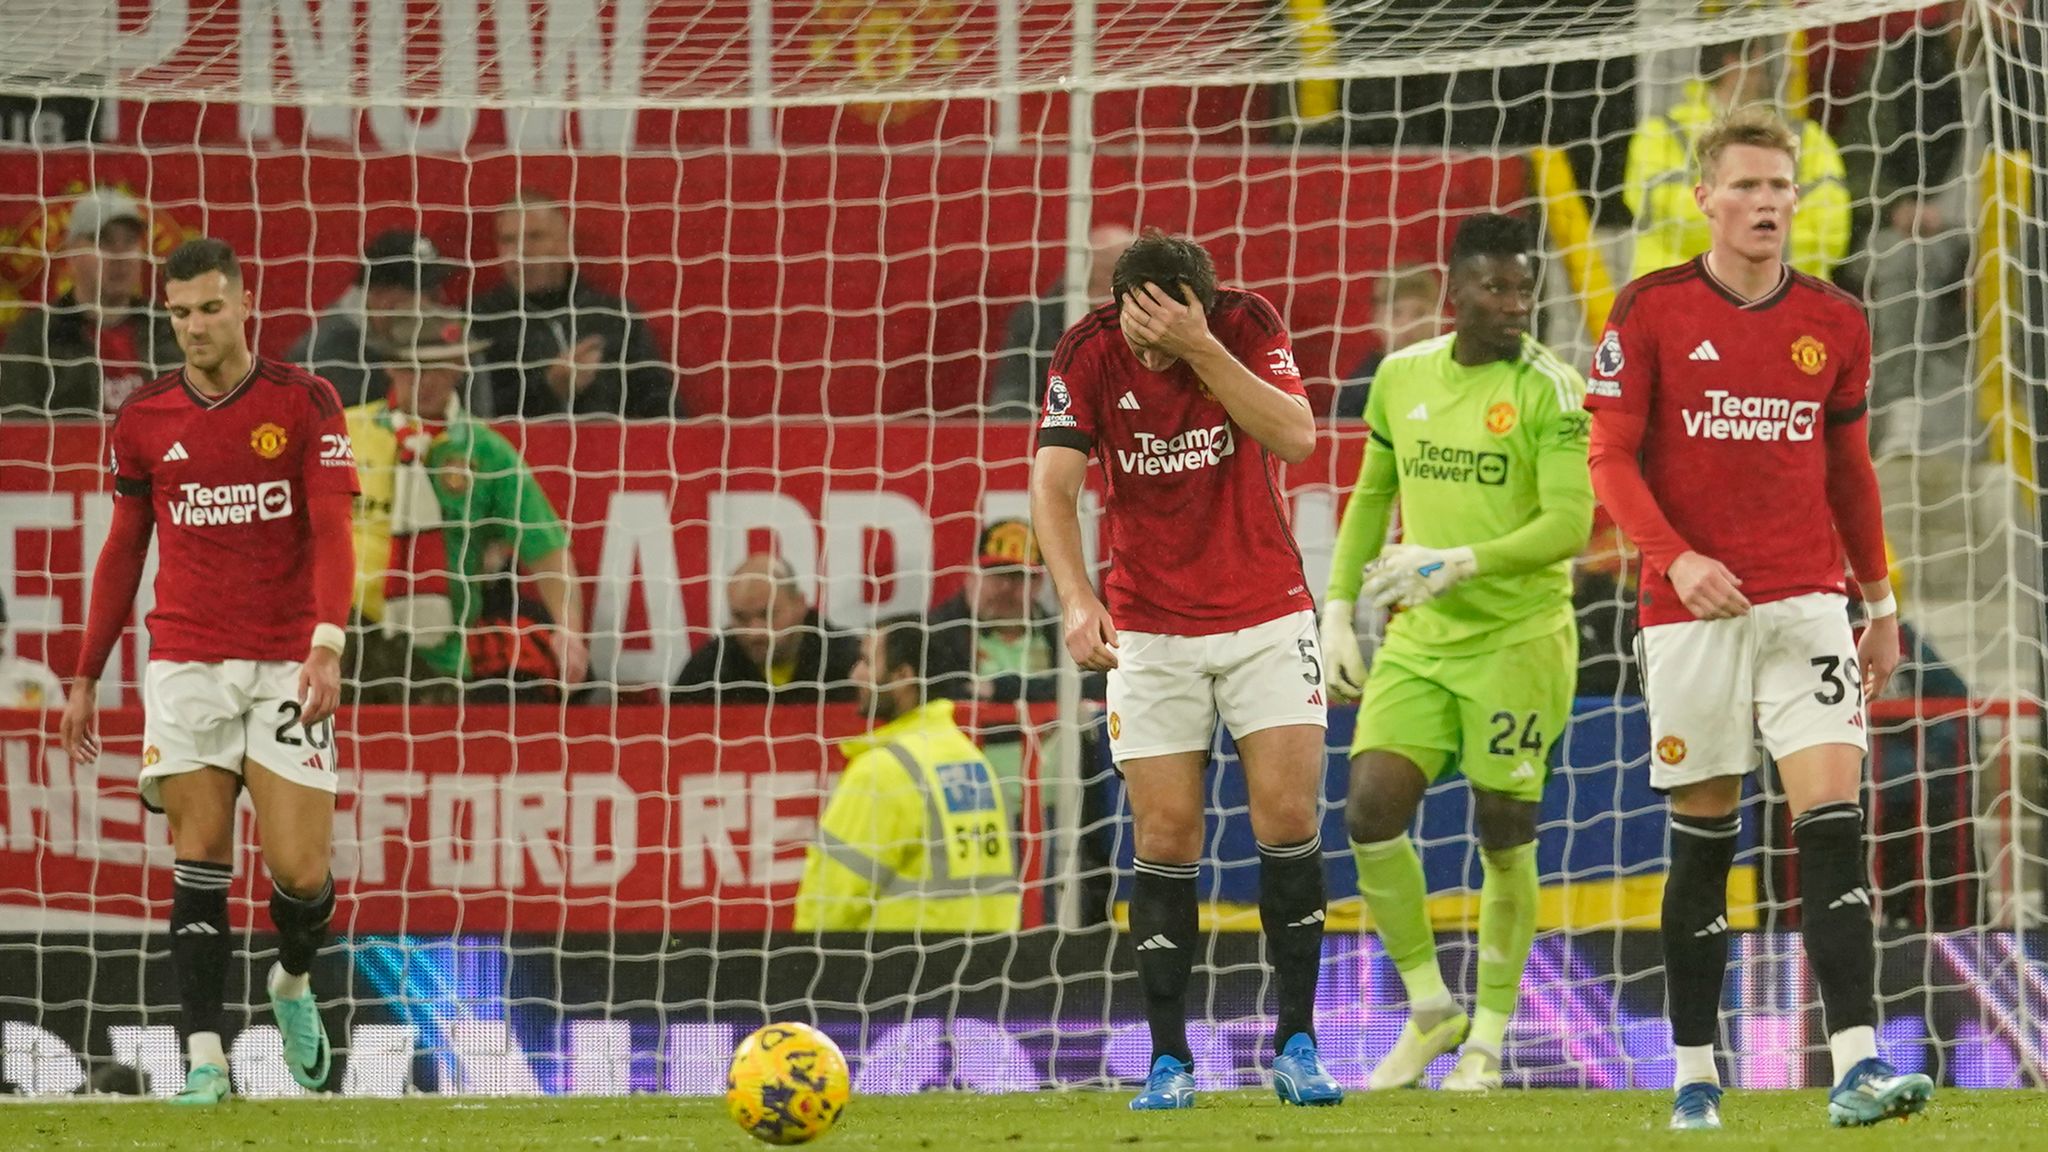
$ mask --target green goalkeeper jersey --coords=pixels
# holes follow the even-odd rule
[[[1387,356],[1372,380],[1365,412],[1372,436],[1339,533],[1327,598],[1356,601],[1364,567],[1382,550],[1392,503],[1398,494],[1404,541],[1434,548],[1471,547],[1477,573],[1420,608],[1398,612],[1388,627],[1385,650],[1435,656],[1473,655],[1549,633],[1573,623],[1571,561],[1589,539],[1594,499],[1588,469],[1589,416],[1583,409],[1585,386],[1581,377],[1541,343],[1525,335],[1517,359],[1467,367],[1453,359],[1454,335],[1444,335]]]

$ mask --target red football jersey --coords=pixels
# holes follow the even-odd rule
[[[159,557],[154,606],[147,619],[154,661],[304,660],[315,623],[308,499],[317,494],[358,492],[356,469],[339,398],[330,383],[295,366],[259,357],[246,378],[225,396],[210,400],[186,384],[181,369],[140,388],[119,411],[111,434],[116,498],[151,500]]]
[[[1104,468],[1110,569],[1105,581],[1105,603],[1117,627],[1172,635],[1208,635],[1251,627],[1313,606],[1281,485],[1282,461],[1236,429],[1223,406],[1184,362],[1158,374],[1143,368],[1124,339],[1115,302],[1098,307],[1065,334],[1052,360],[1037,444],[1091,452]],[[1279,390],[1306,398],[1285,326],[1269,302],[1249,291],[1223,289],[1208,319],[1211,330],[1244,366]]]
[[[1588,409],[1634,413],[1647,419],[1641,450],[1642,474],[1661,511],[1692,549],[1727,566],[1742,582],[1741,593],[1754,604],[1810,593],[1844,591],[1844,557],[1827,494],[1828,461],[1824,425],[1853,421],[1865,412],[1870,371],[1870,330],[1857,300],[1826,282],[1789,269],[1774,292],[1746,303],[1712,277],[1702,258],[1634,280],[1618,297],[1588,376]],[[1646,570],[1641,590],[1641,620],[1646,625],[1692,620],[1662,572]]]

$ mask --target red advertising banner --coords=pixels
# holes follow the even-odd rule
[[[628,933],[757,931],[789,927],[792,900],[832,777],[845,763],[835,744],[865,728],[854,707],[358,709],[337,719],[341,774],[334,828],[340,933]],[[141,715],[132,710],[109,710],[101,721],[106,750],[95,765],[72,765],[54,739],[57,713],[0,712],[0,920],[6,930],[153,927],[168,915],[172,860],[167,826],[142,807],[134,786],[141,759]],[[233,913],[236,924],[267,928],[268,881],[253,846],[261,841],[245,798]],[[1027,881],[1042,874],[1045,855],[1034,792],[1027,792],[1026,848],[1017,855]]]
[[[750,551],[773,550],[789,562],[827,620],[845,628],[928,607],[952,593],[970,563],[983,519],[1027,515],[1032,429],[1026,425],[899,420],[886,423],[789,421],[771,425],[564,423],[504,424],[569,529],[571,552],[584,579],[594,678],[635,688],[672,682],[692,648],[725,624],[724,577]],[[87,579],[110,516],[102,425],[0,421],[0,567],[16,651],[69,674],[83,630]],[[1342,497],[1355,477],[1366,433],[1354,425],[1324,434],[1317,455],[1287,472],[1290,509],[1313,589],[1323,587]],[[124,643],[106,677],[115,685],[132,678],[141,651]]]

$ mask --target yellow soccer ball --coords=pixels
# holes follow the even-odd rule
[[[755,1138],[774,1145],[804,1144],[828,1132],[841,1116],[850,1097],[850,1077],[846,1060],[837,1045],[821,1031],[801,1023],[772,1023],[756,1031],[739,1044],[729,1066],[726,1097],[728,1111],[736,1123]]]

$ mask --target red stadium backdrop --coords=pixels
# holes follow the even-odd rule
[[[347,933],[563,933],[756,931],[790,927],[791,903],[831,776],[844,766],[835,741],[863,730],[855,708],[823,708],[359,709],[338,722],[342,770],[334,837]],[[54,738],[57,713],[0,713],[0,920],[41,915],[49,927],[148,927],[167,915],[172,882],[169,837],[161,817],[145,815],[134,786],[141,755],[139,709],[107,711],[101,723],[108,750],[95,765],[70,765]],[[245,800],[235,921],[262,926],[269,880],[257,859]],[[1026,795],[1027,840],[1018,862],[1027,884],[1045,871],[1035,787]],[[1043,903],[1033,901],[1025,923],[1040,923]]]

